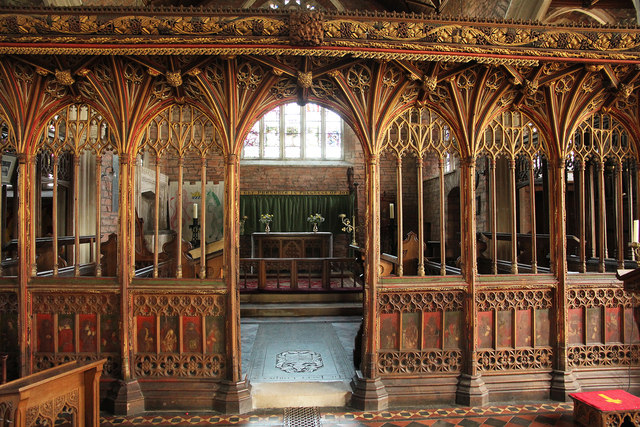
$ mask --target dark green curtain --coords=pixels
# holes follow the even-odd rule
[[[270,214],[274,216],[269,228],[274,232],[307,232],[312,231],[312,224],[306,220],[310,214],[320,213],[326,220],[318,225],[318,231],[328,231],[336,233],[341,233],[342,224],[338,216],[343,213],[351,217],[354,198],[350,195],[240,195],[240,217],[247,217],[244,228],[244,234],[250,234],[257,231],[264,231],[264,226],[259,221],[261,214]]]

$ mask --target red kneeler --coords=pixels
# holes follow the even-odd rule
[[[611,390],[573,393],[569,395],[574,400],[574,419],[582,425],[591,427],[620,426],[627,416],[635,425],[640,427],[640,398],[637,397],[623,390],[619,389],[617,390]]]

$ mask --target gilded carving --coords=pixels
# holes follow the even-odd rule
[[[306,72],[298,71],[297,78],[297,82],[300,87],[307,89],[311,87],[313,83],[312,80],[312,72]]]
[[[172,72],[168,71],[166,74],[166,78],[169,85],[173,87],[178,87],[182,85],[183,81],[181,72],[179,71]]]
[[[289,35],[292,45],[299,46],[317,46],[322,44],[324,39],[324,31],[323,27],[324,15],[320,12],[292,11],[289,20]]]
[[[136,354],[134,362],[135,370],[135,374],[139,377],[179,377],[222,378],[226,368],[223,355],[219,354],[162,354],[158,355],[150,354]]]
[[[70,70],[57,70],[56,69],[55,74],[56,81],[60,84],[64,86],[71,86],[75,81],[72,76]]]
[[[462,365],[462,352],[458,350],[432,350],[430,351],[400,351],[378,352],[378,362],[377,367],[378,373],[382,375],[405,374],[451,373],[460,372]]]

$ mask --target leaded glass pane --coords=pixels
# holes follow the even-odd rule
[[[300,127],[301,123],[300,116],[301,112],[300,107],[296,104],[289,104],[284,107],[285,121],[285,158],[300,158],[301,154],[301,136]]]
[[[249,132],[245,140],[244,149],[244,158],[250,158],[254,159],[260,157],[260,143],[259,134],[260,122],[258,121]]]
[[[342,159],[342,121],[339,115],[327,110],[325,116],[326,142],[325,157],[328,159]]]
[[[264,116],[264,149],[263,158],[280,158],[280,109],[277,108],[271,111]]]

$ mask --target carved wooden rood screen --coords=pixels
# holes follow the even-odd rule
[[[480,404],[507,399],[553,398],[565,401],[569,392],[615,386],[618,377],[639,391],[638,329],[631,317],[638,300],[625,293],[612,271],[638,265],[627,243],[637,240],[632,222],[640,218],[638,151],[640,120],[636,65],[640,63],[640,30],[634,28],[550,27],[499,22],[445,21],[412,15],[227,10],[202,13],[164,9],[73,10],[0,9],[0,134],[2,174],[0,205],[0,346],[8,354],[11,379],[69,361],[107,359],[102,385],[105,407],[120,413],[192,408],[244,413],[252,409],[250,387],[241,366],[239,291],[241,278],[239,201],[242,184],[270,186],[248,175],[264,173],[240,161],[244,139],[257,120],[280,104],[312,102],[339,113],[359,146],[345,157],[361,184],[355,231],[365,258],[362,355],[351,404],[369,410],[398,404],[445,403]],[[405,257],[403,243],[412,231],[416,256]],[[386,276],[380,274],[381,259],[394,266]]]

